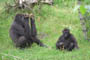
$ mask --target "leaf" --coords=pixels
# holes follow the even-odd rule
[[[81,4],[80,8],[80,12],[84,15],[86,13],[86,9],[83,4],[82,6]]]

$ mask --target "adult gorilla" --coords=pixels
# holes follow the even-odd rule
[[[33,45],[31,44],[34,43],[34,42],[38,44],[40,46],[46,47],[37,37],[36,38],[37,34],[35,23],[34,17],[31,13],[31,15],[27,14],[17,14],[15,17],[15,18],[11,26],[10,31],[10,36],[16,47],[23,48]],[[30,18],[31,24],[31,28],[29,25],[29,16]]]

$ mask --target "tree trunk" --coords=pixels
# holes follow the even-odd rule
[[[85,40],[89,39],[87,37],[87,31],[84,18],[81,13],[80,11],[80,7],[78,10],[78,11],[80,19],[81,25],[82,25],[82,29],[84,34]],[[81,1],[79,0],[78,1],[78,5],[81,5]]]

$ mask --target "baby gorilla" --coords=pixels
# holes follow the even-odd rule
[[[63,50],[64,49],[68,50],[69,51],[73,51],[71,50],[75,48],[78,49],[79,48],[77,44],[77,42],[74,36],[71,34],[69,29],[67,28],[66,27],[63,31],[63,34],[59,39],[56,44],[56,48],[59,49]]]
[[[34,16],[31,14],[32,15],[27,14],[29,15],[25,14],[17,14],[15,17],[14,21],[11,26],[10,31],[10,36],[16,47],[23,48],[33,45],[31,44],[34,43],[34,42],[41,46],[45,47],[45,45],[41,42],[40,41],[36,36],[37,36],[37,32],[36,29]],[[29,18],[30,17],[31,24],[29,27]],[[31,26],[31,27],[30,28],[30,26]]]

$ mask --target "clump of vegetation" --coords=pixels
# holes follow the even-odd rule
[[[70,2],[70,6],[66,6],[63,5],[65,1],[66,0],[64,0],[63,4],[61,1],[63,0],[54,0],[54,4],[53,6],[43,5],[43,6],[40,12],[41,12],[40,14],[36,12],[37,7],[34,7],[34,12],[36,20],[36,24],[38,32],[38,36],[41,40],[42,41],[49,46],[50,46],[53,48],[51,49],[40,47],[35,44],[33,44],[31,48],[27,48],[23,50],[18,49],[13,46],[13,43],[9,36],[9,32],[8,32],[9,30],[15,15],[18,13],[24,13],[20,11],[14,12],[13,11],[9,13],[9,14],[4,11],[5,10],[4,8],[4,4],[7,0],[0,0],[0,59],[3,60],[90,60],[90,42],[88,42],[88,41],[84,39],[82,29],[80,22],[80,20],[78,16],[78,12],[76,11],[75,13],[71,12],[73,11],[73,8],[71,6],[73,6],[77,2],[76,0],[72,1],[74,0],[69,0],[69,1],[74,3],[72,5]],[[76,38],[80,48],[79,50],[74,50],[71,52],[66,51],[62,51],[56,50],[56,49],[55,45],[58,38],[61,34],[61,32],[65,27],[69,27],[71,31],[71,32]],[[11,0],[9,0],[7,1],[11,2]],[[66,3],[68,3],[67,1]]]

